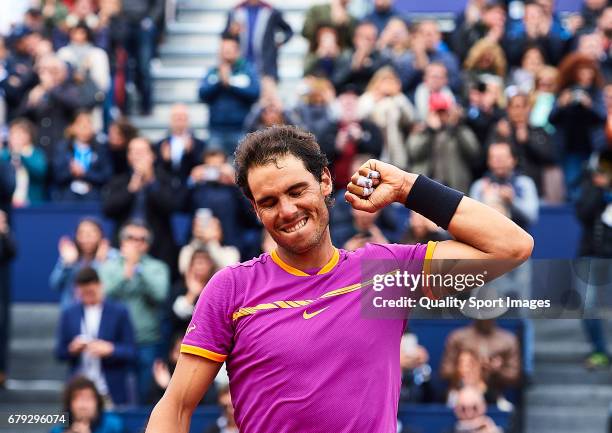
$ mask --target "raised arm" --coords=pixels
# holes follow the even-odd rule
[[[529,258],[533,248],[533,238],[516,224],[494,209],[467,197],[461,197],[457,192],[425,178],[417,182],[418,175],[405,172],[392,165],[376,160],[369,160],[353,176],[345,197],[354,208],[366,211],[373,212],[395,202],[405,204],[449,231],[455,240],[439,242],[434,250],[433,259],[462,259],[467,266],[462,266],[462,272],[478,272],[478,267],[491,266],[489,280],[510,270]],[[364,196],[364,180],[372,170],[380,172],[380,179],[372,179],[373,192],[369,195]]]
[[[221,364],[195,355],[181,353],[170,383],[163,396],[153,409],[145,433],[165,433],[169,432],[180,433],[189,433],[191,418],[194,411],[220,369]]]

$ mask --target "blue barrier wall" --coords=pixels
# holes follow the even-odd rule
[[[55,302],[58,298],[57,294],[51,292],[48,286],[48,277],[58,257],[57,244],[60,236],[72,234],[79,219],[86,215],[101,216],[99,206],[93,205],[68,205],[47,204],[42,206],[15,210],[13,217],[13,228],[19,249],[18,256],[13,265],[12,282],[13,300],[17,302]],[[571,207],[546,207],[542,209],[540,219],[537,225],[533,227],[532,232],[536,241],[534,254],[535,258],[571,258],[575,256],[580,230]],[[187,229],[188,219],[184,216],[178,216],[174,221],[176,239],[184,238]],[[105,220],[104,225],[107,236],[112,234],[112,224]]]

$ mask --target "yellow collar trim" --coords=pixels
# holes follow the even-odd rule
[[[283,261],[279,256],[275,249],[271,254],[272,260],[280,267],[287,272],[293,275],[298,276],[312,276],[292,266]],[[339,260],[339,252],[337,248],[334,248],[334,252],[329,262],[318,271],[316,275],[321,275],[326,273],[330,271],[335,267]]]

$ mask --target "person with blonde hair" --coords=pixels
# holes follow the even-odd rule
[[[382,158],[399,167],[404,168],[408,167],[407,149],[405,143],[410,127],[415,118],[414,106],[402,92],[401,82],[398,75],[392,67],[386,66],[377,71],[369,82],[365,92],[359,99],[358,111],[361,118],[366,118],[374,122],[383,131],[384,143]]]
[[[507,71],[507,61],[503,50],[500,44],[484,37],[476,43],[472,47],[468,52],[467,57],[463,65],[469,80],[474,82],[474,78],[483,74],[492,74],[504,78]]]

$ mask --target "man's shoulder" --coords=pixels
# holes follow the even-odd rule
[[[244,272],[254,271],[260,269],[267,264],[270,257],[270,253],[263,253],[258,256],[251,259],[234,264],[228,266],[222,270],[235,275]]]

